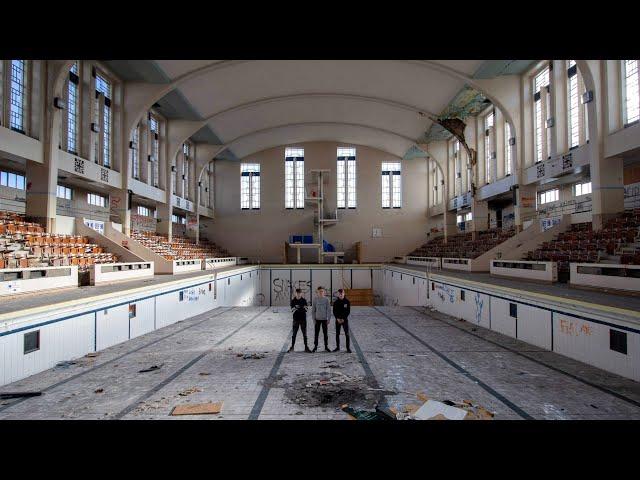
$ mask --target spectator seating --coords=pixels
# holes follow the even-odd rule
[[[185,260],[226,257],[230,256],[227,251],[205,240],[200,240],[199,245],[189,238],[174,235],[170,243],[167,236],[155,233],[139,231],[134,230],[131,234],[131,238],[161,256],[168,260]]]
[[[593,231],[591,223],[583,223],[573,224],[568,231],[560,234],[552,241],[543,243],[536,250],[528,252],[524,260],[558,261],[558,272],[569,272],[569,263],[588,263],[629,264],[640,265],[640,208],[626,210],[618,216],[606,222],[600,231]]]
[[[105,263],[116,263],[119,259],[98,245],[90,242],[87,237],[70,235],[62,235],[45,233],[43,227],[35,223],[26,221],[24,216],[9,212],[0,212],[0,268],[24,268],[77,265],[81,271],[87,269],[90,265]]]
[[[470,232],[448,236],[448,241],[445,245],[443,236],[433,239],[420,247],[409,254],[410,256],[427,257],[454,258],[463,258],[474,259],[485,253],[511,237],[515,234],[515,229],[512,227],[508,229],[494,229],[478,232],[476,240],[472,240],[472,233]]]

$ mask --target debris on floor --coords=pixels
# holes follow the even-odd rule
[[[202,390],[196,387],[190,387],[178,393],[179,396],[187,396],[194,393],[201,392]]]
[[[68,368],[69,366],[77,364],[77,361],[61,361],[56,364],[55,367],[64,368]]]
[[[104,391],[104,389],[103,388],[99,388],[95,390],[94,393],[103,393]]]
[[[463,420],[467,415],[468,411],[456,407],[450,406],[435,400],[427,400],[411,417],[420,420],[438,420],[442,419],[449,420]]]
[[[212,414],[216,414],[220,413],[224,402],[220,402],[188,405],[179,405],[173,408],[170,414],[171,416],[186,415],[195,415]]]
[[[8,392],[0,393],[0,400],[7,399],[19,398],[28,397],[41,396],[43,392],[37,391],[27,391],[23,392]]]
[[[342,366],[338,364],[337,363],[335,360],[330,360],[323,363],[326,365],[323,365],[319,368],[342,368]]]
[[[262,353],[246,353],[244,354],[240,353],[236,355],[239,357],[242,357],[243,360],[250,359],[261,359],[265,357],[266,355]]]
[[[416,397],[423,403],[419,404],[409,403],[400,408],[393,407],[387,408],[376,405],[375,411],[363,409],[356,409],[347,405],[342,405],[341,410],[348,414],[352,419],[363,420],[491,420],[496,415],[483,407],[475,404],[468,400],[457,402],[446,400],[441,402],[430,398],[422,392],[417,392]],[[394,391],[393,394],[410,392]],[[368,390],[380,390],[370,388]]]
[[[161,364],[159,365],[152,365],[152,366],[145,369],[139,370],[138,374],[139,373],[142,373],[154,371],[159,369],[165,364]]]
[[[211,374],[208,372],[200,372],[199,375],[203,376],[207,376]]]
[[[341,406],[341,410],[348,414],[352,419],[359,420],[374,420],[378,421],[381,420],[383,421],[396,420],[396,414],[391,409],[387,409],[382,407],[376,406],[375,410],[355,409],[345,404]]]
[[[90,352],[85,355],[85,357],[92,358],[94,358],[98,356],[100,354],[97,352]]]
[[[308,374],[298,374],[293,382],[287,383],[281,378],[277,379],[272,386],[284,388],[286,398],[291,402],[303,407],[319,407],[339,409],[342,405],[347,404],[356,409],[372,409],[381,402],[385,395],[395,395],[397,392],[382,390],[369,391],[370,386],[364,377],[346,375],[337,371]]]

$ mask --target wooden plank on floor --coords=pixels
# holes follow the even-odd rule
[[[208,403],[188,405],[179,405],[173,408],[170,415],[174,416],[181,415],[191,415],[214,414],[218,414],[221,410],[224,402],[216,402],[214,403]]]

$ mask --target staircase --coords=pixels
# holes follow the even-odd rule
[[[352,306],[374,306],[374,295],[372,289],[345,289],[345,295],[350,301]]]

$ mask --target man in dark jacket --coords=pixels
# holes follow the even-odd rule
[[[344,289],[338,289],[338,297],[333,304],[333,314],[336,320],[336,347],[333,351],[335,352],[340,350],[340,331],[343,327],[346,339],[346,349],[348,353],[351,353],[350,346],[350,341],[348,323],[348,318],[350,311],[350,301],[345,296]]]
[[[298,288],[295,292],[295,297],[292,299],[290,304],[293,315],[293,327],[292,344],[288,352],[294,351],[294,348],[297,334],[299,327],[302,331],[305,348],[305,352],[311,352],[308,346],[306,323],[307,302],[305,298],[302,297],[302,291]]]

